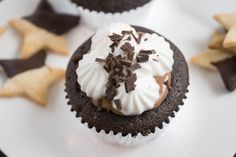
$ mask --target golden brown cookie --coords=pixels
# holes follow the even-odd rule
[[[236,48],[236,22],[229,30],[229,31],[226,36],[224,41],[223,46],[226,48]]]
[[[213,49],[217,49],[221,48],[219,49],[223,48],[223,44],[226,34],[224,32],[216,31],[215,31],[212,36],[210,42],[209,40],[208,48]]]
[[[236,13],[220,13],[222,14],[218,14],[214,16],[214,19],[220,23],[225,29],[229,30],[236,22]]]
[[[0,97],[9,97],[24,96],[36,102],[42,106],[46,106],[49,87],[51,86],[57,81],[63,78],[65,73],[64,70],[55,69],[48,66],[44,66],[39,68],[31,70],[26,71],[22,73],[20,73],[9,79],[5,82],[3,86],[0,90]]]
[[[224,45],[223,44],[226,38],[226,33],[224,32],[219,31],[215,31],[212,36],[210,42],[209,40],[208,48],[211,49],[226,49],[227,51],[231,51],[236,53],[236,47],[224,47]]]
[[[51,33],[31,23],[26,20],[22,19],[14,19],[16,20],[12,20],[10,23],[13,27],[21,33],[23,34],[24,38],[23,44],[21,52],[21,56],[24,58],[26,58],[38,52],[43,49],[46,49],[58,54],[65,55],[69,54],[69,51],[67,46],[66,39],[62,36]]]
[[[235,55],[236,55],[236,54],[226,50],[220,49],[209,49],[191,58],[191,61],[192,63],[207,69],[212,70],[216,70],[216,68],[211,64],[214,62],[222,61],[223,60],[231,57]]]

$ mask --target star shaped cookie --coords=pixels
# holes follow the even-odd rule
[[[214,16],[215,20],[217,21],[228,31],[224,40],[223,45],[226,48],[232,49],[233,47],[235,50],[236,46],[236,13],[221,13],[223,14],[218,14]]]
[[[49,32],[48,31],[37,26],[24,19],[17,19],[10,21],[11,26],[12,26],[18,31],[23,34],[24,40],[23,39],[23,44],[21,52],[21,57],[26,58],[38,52],[38,51],[46,49],[58,54],[65,55],[69,54],[69,51],[67,46],[66,39],[62,36],[57,35]]]
[[[220,73],[226,88],[230,91],[234,91],[236,88],[236,34],[236,13],[225,13],[221,14],[214,15],[214,19],[218,22],[224,27],[221,31],[215,31],[212,36],[212,37],[208,45],[208,49],[205,51],[196,55],[191,58],[191,62],[197,65],[207,69],[216,70]]]
[[[56,12],[47,0],[42,0],[38,5],[36,9],[32,15],[24,17],[24,18],[37,26],[42,28],[50,32],[60,35],[65,33],[71,29],[79,24],[79,16],[72,15],[63,13],[60,13]]]
[[[64,77],[64,71],[46,66],[30,70],[20,73],[9,79],[5,82],[3,86],[0,90],[0,97],[9,97],[24,96],[36,102],[42,106],[46,106],[47,100],[48,90],[50,86],[51,86],[59,80]]]

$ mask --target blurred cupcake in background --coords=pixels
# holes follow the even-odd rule
[[[82,16],[82,20],[89,26],[95,29],[102,27],[104,25],[115,22],[122,22],[130,24],[139,25],[141,25],[147,16],[151,6],[152,6],[152,0],[71,0],[71,2],[75,4],[78,9],[79,14]]]

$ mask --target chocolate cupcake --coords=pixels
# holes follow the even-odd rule
[[[99,28],[103,26],[112,22],[122,22],[132,24],[143,24],[140,22],[144,21],[151,6],[151,0],[71,0],[71,2],[75,4],[75,5],[78,9],[79,15],[81,15],[83,21],[87,24],[93,28]],[[139,17],[138,19],[135,17]]]
[[[128,145],[137,145],[151,140],[158,134],[158,130],[163,129],[163,123],[169,123],[169,118],[175,116],[175,112],[179,110],[178,105],[183,105],[183,101],[189,84],[189,76],[187,64],[183,55],[177,47],[167,39],[151,30],[140,27],[132,27],[126,24],[116,23],[104,27],[96,32],[96,34],[79,47],[74,54],[68,64],[66,76],[66,87],[67,97],[69,100],[68,104],[72,106],[71,110],[76,112],[76,117],[81,117],[81,122],[87,124],[88,127],[109,142]]]

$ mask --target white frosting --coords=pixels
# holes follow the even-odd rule
[[[160,98],[160,88],[153,76],[164,76],[166,73],[171,72],[174,61],[173,57],[173,53],[168,42],[165,41],[163,37],[159,36],[156,34],[151,34],[145,33],[142,38],[140,44],[137,44],[134,38],[131,38],[130,44],[135,48],[135,53],[134,57],[133,62],[137,62],[135,59],[140,50],[154,50],[158,53],[156,54],[149,55],[149,60],[143,63],[139,63],[142,67],[133,72],[137,74],[137,80],[135,83],[136,86],[134,90],[128,93],[127,94],[124,87],[124,83],[119,84],[121,85],[118,89],[118,93],[114,99],[120,99],[122,107],[119,111],[124,115],[138,115],[146,111],[154,108],[155,104]],[[84,55],[83,59],[79,62],[79,66],[77,70],[78,82],[80,85],[82,90],[90,97],[96,100],[100,98],[105,96],[106,87],[105,86],[108,80],[108,74],[103,67],[102,63],[95,62],[95,58],[106,58],[111,51],[110,45],[113,43],[108,36],[113,33],[120,34],[124,30],[131,31],[137,36],[136,32],[131,26],[124,24],[119,23],[115,23],[104,27],[96,32],[94,36],[93,35],[91,48],[89,53]],[[115,50],[114,55],[124,55],[124,52],[119,48],[126,42],[127,36],[125,36],[119,44]],[[114,109],[117,109],[113,101],[112,105]],[[157,62],[153,60],[159,60]],[[146,41],[143,39],[147,39]]]

